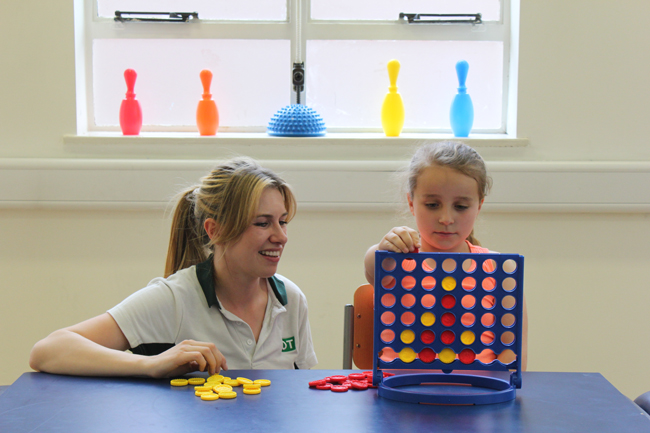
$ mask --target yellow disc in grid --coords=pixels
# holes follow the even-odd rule
[[[242,377],[237,377],[236,380],[240,383],[238,384],[242,385],[246,383],[252,383],[254,382],[250,379]]]
[[[217,393],[227,391],[232,391],[232,386],[223,384],[219,385],[217,385],[213,387],[213,391]]]
[[[210,393],[208,394],[204,394],[200,396],[201,398],[201,400],[212,401],[219,399],[219,395],[214,393]]]
[[[258,379],[253,381],[255,382],[253,383],[259,384],[262,386],[270,386],[271,382],[270,380],[266,379]]]
[[[462,343],[466,345],[470,345],[474,343],[475,339],[475,334],[471,331],[464,331],[461,335],[460,339]]]
[[[254,395],[262,393],[260,388],[244,388],[243,391],[244,394],[250,395]]]
[[[453,350],[449,348],[445,348],[438,354],[438,358],[444,363],[448,364],[454,361],[456,357],[456,355],[453,351]]]
[[[425,326],[429,327],[433,325],[435,322],[435,316],[433,313],[429,312],[425,312],[421,317],[421,323]]]
[[[416,358],[416,352],[412,349],[408,347],[403,349],[399,352],[399,359],[406,363],[410,363],[414,361]]]
[[[188,380],[186,379],[172,379],[169,383],[173,386],[187,386],[188,384]]]
[[[232,399],[237,397],[237,393],[233,391],[223,391],[218,393],[219,397],[223,399]]]
[[[415,334],[412,330],[408,329],[402,332],[400,336],[401,341],[405,344],[411,344],[415,339]]]
[[[443,289],[446,291],[451,291],[455,289],[456,285],[456,280],[452,277],[448,276],[443,279],[441,284],[442,284]]]

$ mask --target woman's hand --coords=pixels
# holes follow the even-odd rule
[[[208,371],[209,375],[217,374],[222,370],[228,370],[225,358],[213,343],[208,343],[191,340],[185,340],[161,354],[149,357],[148,361],[147,374],[155,378],[178,376],[195,371]]]

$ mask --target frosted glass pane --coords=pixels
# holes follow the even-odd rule
[[[260,20],[283,21],[287,19],[286,0],[239,0],[235,1],[229,0],[97,0],[98,10],[98,16],[111,18],[115,16],[115,10],[128,11],[169,12],[199,12],[199,19],[224,20]]]
[[[134,91],[142,107],[144,125],[195,125],[196,108],[203,92],[199,74],[202,69],[210,69],[213,74],[211,92],[219,110],[220,126],[266,126],[269,120],[278,109],[290,103],[290,41],[284,40],[127,39],[98,39],[93,41],[93,85],[95,122],[97,126],[119,125],[119,108],[126,91],[126,86],[123,75],[125,69],[135,69],[138,75]]]
[[[352,1],[346,0],[311,0],[311,18],[318,20],[397,20],[400,12],[409,13],[452,14],[470,14],[481,13],[483,21],[500,21],[500,0],[356,0]]]
[[[502,125],[503,43],[492,41],[337,41],[311,40],[307,42],[306,95],[307,104],[319,112],[328,127],[342,127],[347,128],[362,127],[381,128],[380,114],[382,102],[388,90],[389,82],[386,65],[392,59],[400,60],[401,68],[397,81],[398,91],[402,96],[406,114],[404,128],[431,129],[450,129],[449,110],[458,86],[455,65],[459,60],[466,60],[470,66],[466,84],[474,105],[475,112],[474,129],[500,129]]]

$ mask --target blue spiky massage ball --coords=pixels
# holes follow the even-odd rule
[[[298,104],[293,104],[282,108],[275,114],[270,121],[267,130],[268,134],[272,136],[323,136],[326,132],[326,127],[324,121],[316,111],[304,105]]]

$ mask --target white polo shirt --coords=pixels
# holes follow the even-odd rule
[[[229,369],[309,369],[318,364],[311,337],[306,297],[293,282],[278,274],[266,280],[269,293],[263,325],[257,343],[248,324],[219,305],[213,284],[211,259],[203,263],[181,270],[167,278],[156,278],[145,287],[127,298],[109,311],[126,337],[134,353],[155,354],[188,339],[214,343],[226,359]]]

